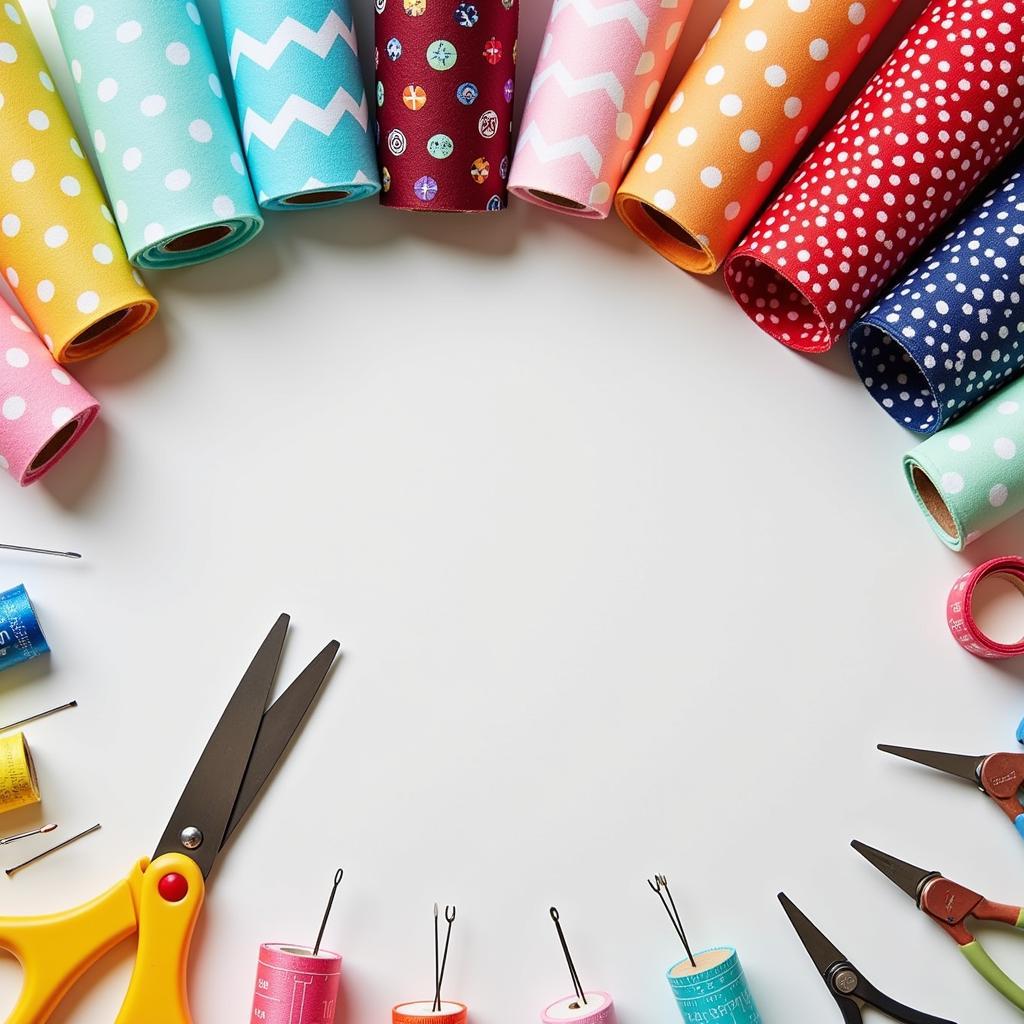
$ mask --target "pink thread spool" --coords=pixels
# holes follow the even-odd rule
[[[610,1024],[615,1024],[616,1020],[613,1001],[608,993],[586,991],[586,1004],[576,996],[570,996],[548,1006],[541,1014],[542,1024]]]
[[[321,949],[315,956],[310,947],[266,943],[261,945],[251,1019],[259,1024],[330,1024],[334,1021],[339,988],[342,958],[339,954]]]

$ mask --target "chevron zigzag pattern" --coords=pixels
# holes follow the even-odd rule
[[[244,55],[265,70],[270,70],[291,44],[304,48],[322,59],[327,56],[339,37],[349,46],[353,53],[357,53],[357,44],[354,27],[347,26],[335,10],[328,13],[320,29],[314,30],[290,16],[286,17],[274,31],[266,42],[261,42],[240,29],[236,29],[231,44],[229,59],[232,75],[236,73],[238,65]]]
[[[322,108],[303,97],[293,94],[289,96],[271,122],[267,120],[250,108],[246,110],[243,122],[243,145],[247,151],[254,136],[271,149],[276,149],[295,122],[303,123],[327,136],[331,135],[346,113],[350,114],[365,131],[368,125],[369,113],[365,94],[358,104],[343,87],[339,87],[329,103]]]
[[[584,95],[591,92],[604,91],[618,110],[622,112],[625,102],[625,89],[616,75],[611,70],[577,79],[560,60],[548,66],[533,79],[529,93],[528,99],[532,99],[536,92],[550,79],[556,79],[566,97],[574,97]]]
[[[521,134],[517,148],[517,152],[529,144],[542,162],[547,163],[567,157],[578,155],[587,165],[596,179],[600,173],[603,161],[601,154],[589,136],[583,135],[550,143],[545,138],[536,121],[532,121]]]
[[[649,18],[634,0],[625,0],[602,7],[595,7],[591,0],[555,0],[550,19],[550,25],[566,10],[574,9],[588,26],[593,27],[610,24],[622,20],[629,21],[641,42],[646,42],[649,29]]]

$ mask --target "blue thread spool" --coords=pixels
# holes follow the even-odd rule
[[[32,605],[24,585],[20,585],[0,594],[0,671],[33,659],[50,650],[34,612]]]
[[[696,955],[696,971],[686,958],[669,969],[667,977],[683,1018],[689,1024],[761,1024],[761,1018],[749,989],[736,950],[726,947],[706,950]]]

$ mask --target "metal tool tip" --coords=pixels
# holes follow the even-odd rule
[[[339,885],[342,880],[344,872],[344,869],[340,868],[336,871],[334,882],[335,886]]]
[[[40,834],[50,833],[58,828],[58,823],[50,823],[40,828]]]
[[[72,559],[81,559],[82,557],[81,553],[73,551],[68,551],[64,553],[65,557]]]
[[[559,913],[556,907],[552,906],[549,911],[552,920],[557,922],[559,919]]]

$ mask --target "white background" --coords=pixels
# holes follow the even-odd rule
[[[695,946],[737,945],[766,1024],[820,1024],[840,1018],[774,898],[783,887],[881,988],[914,1006],[963,1022],[1008,1023],[1018,1016],[975,977],[945,934],[846,846],[855,835],[1011,903],[1024,900],[1024,859],[1012,825],[971,787],[875,753],[878,740],[968,752],[1013,749],[1024,669],[975,661],[956,647],[944,625],[944,594],[965,565],[1022,548],[1021,522],[988,536],[957,558],[930,533],[902,481],[899,456],[913,442],[870,401],[842,350],[815,361],[791,354],[751,326],[718,282],[683,275],[635,241],[618,222],[576,222],[518,204],[501,217],[412,216],[367,203],[338,210],[270,215],[262,238],[212,266],[148,276],[164,307],[156,324],[79,372],[105,405],[102,421],[53,475],[25,492],[6,485],[2,540],[80,548],[82,564],[3,557],[2,584],[26,582],[54,651],[52,661],[3,674],[0,707],[6,720],[76,697],[81,709],[29,728],[45,798],[42,810],[5,816],[4,833],[52,818],[65,836],[100,819],[103,832],[0,885],[0,907],[13,915],[58,910],[99,893],[151,849],[245,663],[281,609],[295,616],[281,684],[333,635],[346,652],[291,756],[216,869],[193,949],[190,983],[197,1022],[246,1021],[260,941],[311,942],[336,865],[347,870],[326,943],[344,953],[345,1021],[387,1022],[391,1004],[432,993],[431,903],[458,905],[446,995],[468,1002],[475,1024],[527,1022],[570,988],[547,908],[557,903],[585,985],[613,993],[622,1024],[678,1020],[663,972],[682,952],[645,877],[667,872]],[[54,1020],[111,1021],[128,978],[130,942],[81,983]],[[548,4],[525,0],[520,89],[536,57]],[[724,4],[696,0],[679,63],[690,59]],[[69,95],[44,0],[26,5]],[[372,60],[370,4],[361,0],[359,22],[367,65]],[[993,944],[1024,977],[1024,946]],[[4,963],[0,993],[11,1004],[18,972]],[[11,863],[45,845],[33,839],[2,854]]]

